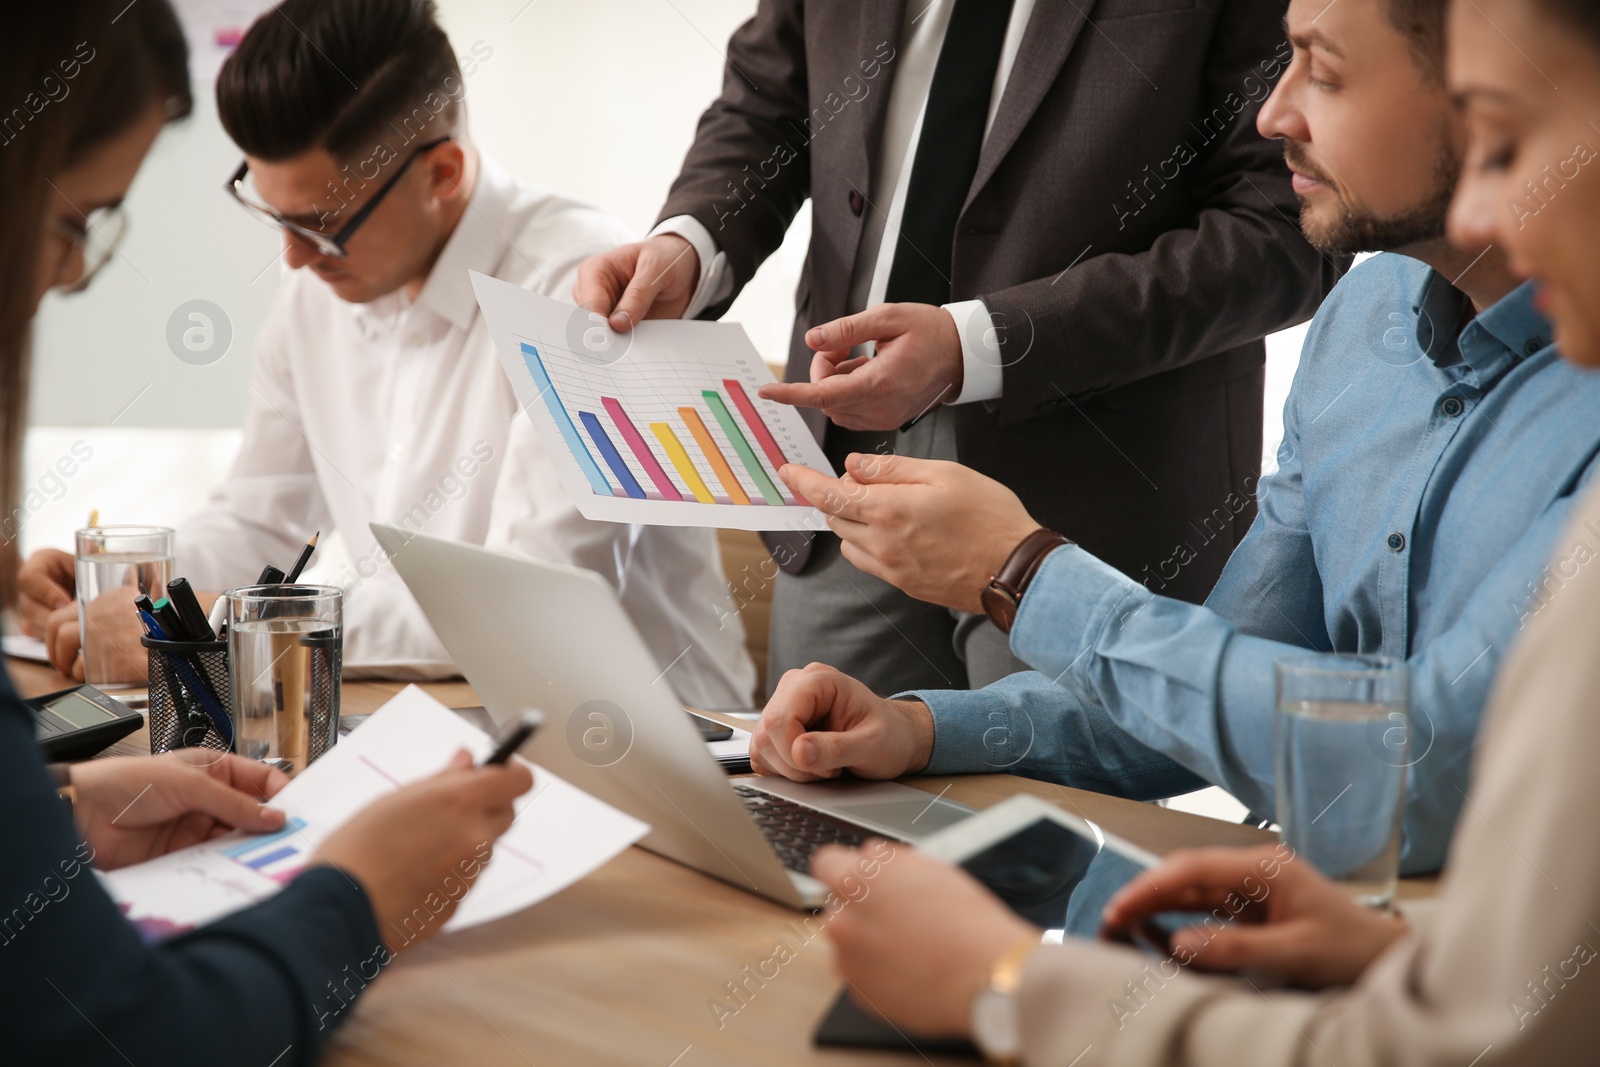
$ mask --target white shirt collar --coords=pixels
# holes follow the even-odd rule
[[[468,271],[495,275],[511,243],[502,230],[504,215],[517,191],[511,177],[480,153],[477,183],[467,208],[445,244],[414,304],[406,298],[403,289],[354,308],[356,319],[365,336],[392,327],[397,318],[413,306],[422,306],[462,331],[469,329],[478,310]]]

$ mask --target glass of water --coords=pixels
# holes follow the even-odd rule
[[[1378,656],[1330,654],[1288,658],[1276,664],[1277,714],[1275,728],[1276,809],[1283,840],[1320,871],[1346,887],[1359,902],[1380,908],[1392,901],[1396,886],[1410,742],[1408,671],[1404,660]]]
[[[249,758],[285,760],[288,773],[298,773],[337,740],[342,652],[342,591],[339,587],[279,584],[237,588],[226,592],[230,679],[235,720],[236,752]]]
[[[142,592],[157,600],[166,595],[166,584],[172,578],[175,536],[171,527],[120,525],[83,528],[76,532],[75,583],[85,680],[98,688],[112,689],[145,684],[147,677],[147,658],[140,649],[137,655],[116,646],[116,624],[135,625],[133,599]]]

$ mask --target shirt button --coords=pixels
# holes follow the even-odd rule
[[[1524,353],[1530,356],[1535,354],[1545,347],[1545,342],[1538,338],[1530,338],[1525,343],[1523,347]]]
[[[850,209],[853,215],[858,217],[863,213],[865,201],[863,196],[858,190],[851,190],[848,199]]]
[[[412,348],[419,348],[423,346],[424,342],[423,336],[419,334],[411,334],[407,339],[408,345]]]
[[[1454,418],[1460,415],[1464,409],[1464,404],[1459,398],[1453,397],[1449,397],[1443,401],[1441,408],[1442,412],[1448,417]]]
[[[403,444],[397,442],[391,444],[388,451],[389,457],[394,460],[399,460],[403,458],[405,453],[405,448]]]
[[[1405,548],[1406,540],[1402,533],[1395,532],[1390,534],[1386,540],[1388,547],[1395,552],[1400,552]]]

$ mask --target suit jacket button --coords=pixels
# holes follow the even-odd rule
[[[865,202],[863,195],[858,190],[851,190],[849,194],[849,204],[852,214],[858,217],[862,214]]]

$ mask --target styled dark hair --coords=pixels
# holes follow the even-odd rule
[[[1446,72],[1445,24],[1450,0],[1383,0],[1384,13],[1392,26],[1408,37],[1419,69],[1437,84],[1444,84]]]
[[[446,35],[437,22],[433,0],[287,0],[259,17],[221,68],[215,87],[220,119],[229,136],[249,156],[277,163],[321,147],[341,161],[372,153],[381,144],[390,156],[401,154],[406,145],[439,137],[456,130],[464,88],[459,65]]]
[[[168,0],[75,0],[9,5],[0,42],[0,109],[0,165],[0,510],[0,604],[14,604],[17,552],[19,472],[27,407],[29,337],[46,204],[51,182],[105,143],[131,128],[153,106],[162,105],[168,120],[186,116],[192,108],[185,38]]]

